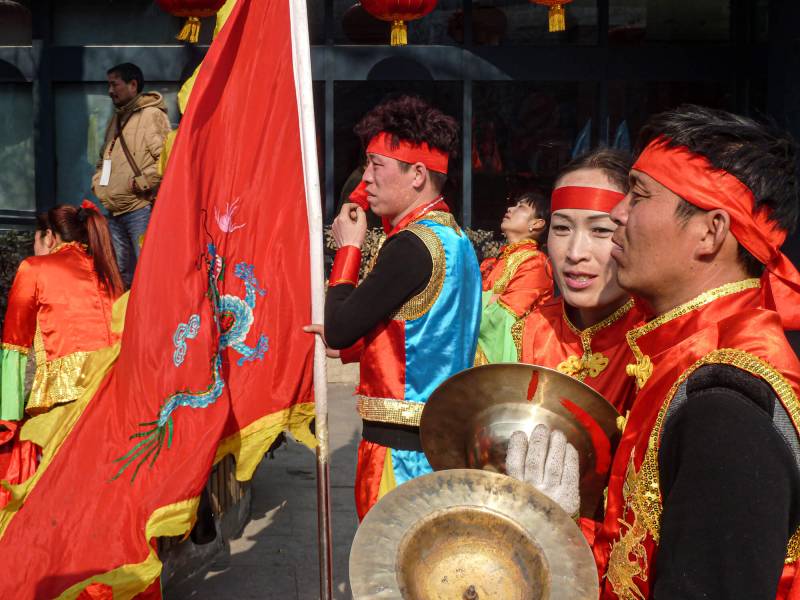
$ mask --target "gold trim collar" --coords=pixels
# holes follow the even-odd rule
[[[538,250],[538,244],[535,240],[528,238],[512,243],[507,244],[503,247],[497,260],[499,262],[518,249],[525,246],[532,245],[534,250]]]
[[[566,306],[562,299],[562,315],[566,324],[573,333],[579,337],[583,351],[581,358],[575,355],[570,356],[556,367],[557,370],[583,382],[586,377],[596,377],[609,365],[609,359],[600,352],[593,352],[591,346],[593,336],[599,331],[617,322],[629,312],[634,306],[634,299],[630,299],[618,308],[609,316],[597,323],[580,331],[570,320],[566,312]]]
[[[721,286],[707,291],[659,316],[639,327],[633,329],[626,333],[628,344],[636,359],[636,363],[627,365],[626,371],[628,375],[636,378],[637,389],[641,389],[653,373],[654,366],[650,357],[644,354],[637,344],[637,340],[670,322],[694,311],[721,298],[750,289],[757,289],[761,287],[760,279],[752,278],[725,284]]]

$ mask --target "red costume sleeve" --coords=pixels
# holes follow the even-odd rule
[[[487,258],[482,261],[480,265],[480,270],[482,278],[485,284],[487,278],[490,273],[497,262],[497,258],[493,257],[491,258]]]
[[[497,300],[501,305],[510,311],[516,316],[520,317],[549,299],[553,297],[553,281],[551,268],[547,258],[543,253],[539,253],[520,264],[503,292]]]
[[[356,286],[358,282],[359,271],[362,257],[360,248],[351,245],[347,245],[340,248],[335,255],[334,262],[329,279],[329,286],[331,287],[344,284]]]
[[[32,344],[36,328],[37,298],[37,279],[35,266],[28,260],[24,260],[19,267],[9,294],[4,324],[2,341],[4,347],[10,347],[26,354]]]

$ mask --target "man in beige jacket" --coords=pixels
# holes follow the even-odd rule
[[[140,68],[130,63],[123,63],[108,70],[109,95],[116,109],[107,127],[102,151],[92,183],[94,192],[111,215],[109,225],[118,262],[126,287],[130,286],[140,251],[142,237],[145,233],[161,177],[158,171],[158,165],[164,141],[170,129],[166,105],[158,92],[143,92],[144,79]]]

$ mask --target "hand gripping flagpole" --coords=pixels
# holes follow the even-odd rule
[[[303,167],[309,228],[311,289],[312,293],[312,323],[324,323],[324,293],[323,238],[319,176],[317,161],[312,83],[306,0],[289,0],[291,24],[292,52],[296,94],[299,116]],[[320,582],[320,599],[332,600],[332,549],[330,497],[330,481],[326,362],[325,347],[320,337],[315,335],[314,365],[315,429],[318,443],[316,451],[317,467],[317,491],[318,539]]]

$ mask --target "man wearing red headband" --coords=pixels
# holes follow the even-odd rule
[[[403,482],[432,471],[421,449],[418,427],[423,405],[434,389],[448,377],[472,365],[475,354],[480,316],[481,277],[471,242],[456,223],[442,196],[450,156],[456,151],[459,141],[456,121],[418,98],[403,97],[382,103],[362,119],[355,130],[366,147],[367,165],[363,178],[369,209],[385,220],[389,230],[369,275],[358,285],[361,250],[366,231],[365,211],[355,204],[345,204],[332,227],[338,248],[326,298],[324,335],[329,348],[342,349],[343,359],[360,359],[357,408],[363,420],[362,441],[359,448],[355,490],[357,512],[360,519],[382,495]]]
[[[800,585],[793,588],[800,546],[800,401],[800,365],[782,330],[798,325],[800,275],[778,249],[797,219],[798,197],[794,144],[789,138],[749,119],[695,106],[687,106],[653,117],[641,132],[639,147],[643,148],[631,172],[631,191],[611,213],[618,226],[613,237],[620,285],[645,302],[655,316],[626,335],[635,359],[627,369],[639,389],[612,464],[604,522],[593,548],[602,579],[602,598],[635,599],[711,598],[744,599],[797,597]]]

